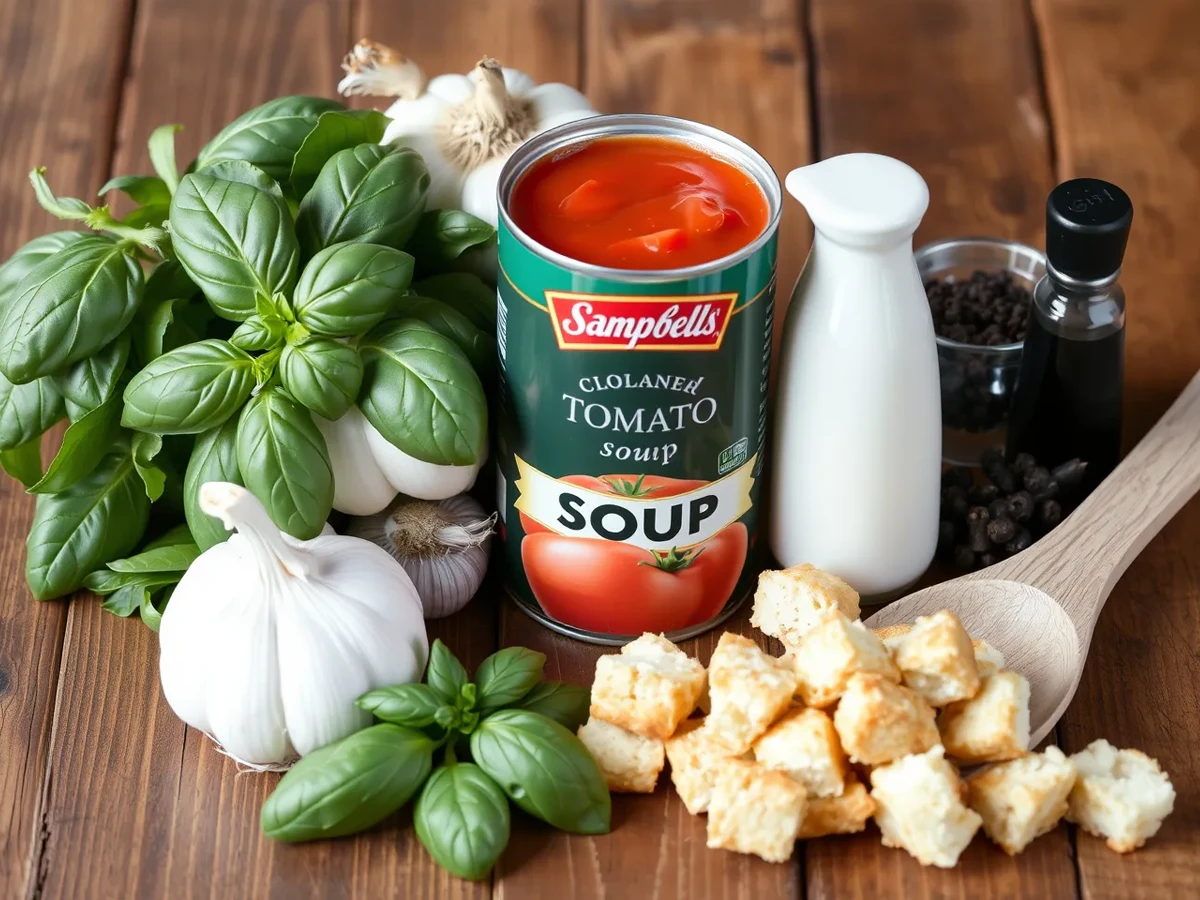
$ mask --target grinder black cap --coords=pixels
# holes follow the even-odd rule
[[[1079,178],[1064,182],[1052,190],[1047,201],[1047,259],[1056,271],[1075,280],[1092,281],[1108,278],[1120,269],[1133,215],[1132,203],[1127,194],[1117,186],[1099,179]]]

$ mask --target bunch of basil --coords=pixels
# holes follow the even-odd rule
[[[194,555],[228,536],[196,507],[196,487],[208,480],[235,481],[255,491],[279,526],[300,539],[318,535],[332,509],[333,477],[327,448],[311,414],[336,419],[355,403],[382,434],[407,453],[435,464],[468,464],[486,429],[486,403],[479,374],[490,365],[491,289],[469,273],[440,274],[413,285],[414,275],[446,272],[466,249],[493,240],[491,226],[460,211],[424,209],[430,176],[420,156],[409,148],[380,145],[387,117],[315,97],[284,97],[248,111],[215,135],[182,177],[176,168],[173,124],[155,130],[148,145],[156,176],[117,176],[100,190],[121,190],[138,205],[124,218],[75,198],[56,198],[38,169],[30,176],[39,201],[53,215],[92,229],[48,234],[27,244],[0,268],[0,465],[38,497],[27,545],[27,581],[38,600],[62,596],[82,586],[110,595],[105,608],[156,624],[162,601]],[[44,473],[39,452],[40,436],[65,417],[69,422],[59,451]]]
[[[285,775],[262,809],[261,822],[264,834],[281,841],[302,841],[348,835],[370,827],[402,808],[415,794],[414,827],[419,840],[437,863],[460,878],[484,878],[505,849],[510,835],[509,799],[526,812],[562,830],[586,834],[607,833],[610,827],[611,799],[602,772],[574,732],[588,718],[589,691],[574,685],[541,680],[546,656],[520,647],[504,649],[484,659],[471,682],[464,667],[439,639],[432,647],[425,684],[410,684],[370,691],[357,704],[382,722],[306,755]],[[441,751],[441,764],[435,767],[434,754]]]

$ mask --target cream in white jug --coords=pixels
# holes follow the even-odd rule
[[[775,405],[770,545],[777,559],[786,566],[807,562],[842,577],[867,598],[887,599],[915,581],[931,562],[937,543],[941,457],[939,370],[931,313],[913,256],[912,236],[928,206],[928,187],[917,172],[897,159],[855,152],[791,171],[785,188],[805,207],[816,229],[813,247],[795,289],[785,323]]]

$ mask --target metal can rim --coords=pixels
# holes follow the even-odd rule
[[[497,211],[506,229],[523,244],[543,258],[580,276],[634,283],[658,283],[688,279],[723,270],[751,257],[765,246],[777,232],[782,214],[782,188],[777,175],[763,156],[747,143],[715,127],[676,117],[647,114],[610,114],[591,116],[566,123],[538,134],[520,146],[505,162],[497,182]],[[688,267],[659,270],[639,270],[615,268],[583,262],[552,250],[528,236],[510,217],[508,205],[517,182],[532,164],[556,150],[592,139],[621,135],[669,136],[699,146],[724,158],[751,174],[768,201],[769,220],[762,232],[751,242],[733,253],[708,262]]]

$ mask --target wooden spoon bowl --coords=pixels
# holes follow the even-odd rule
[[[910,594],[874,614],[865,622],[869,627],[906,623],[946,608],[956,613],[972,636],[989,641],[1004,654],[1007,668],[1025,675],[1031,686],[1031,747],[1039,743],[1062,717],[1079,684],[1096,621],[1117,580],[1146,545],[1200,488],[1200,374],[1196,375],[1162,418],[1125,459],[1068,519],[1029,549],[992,567]]]

